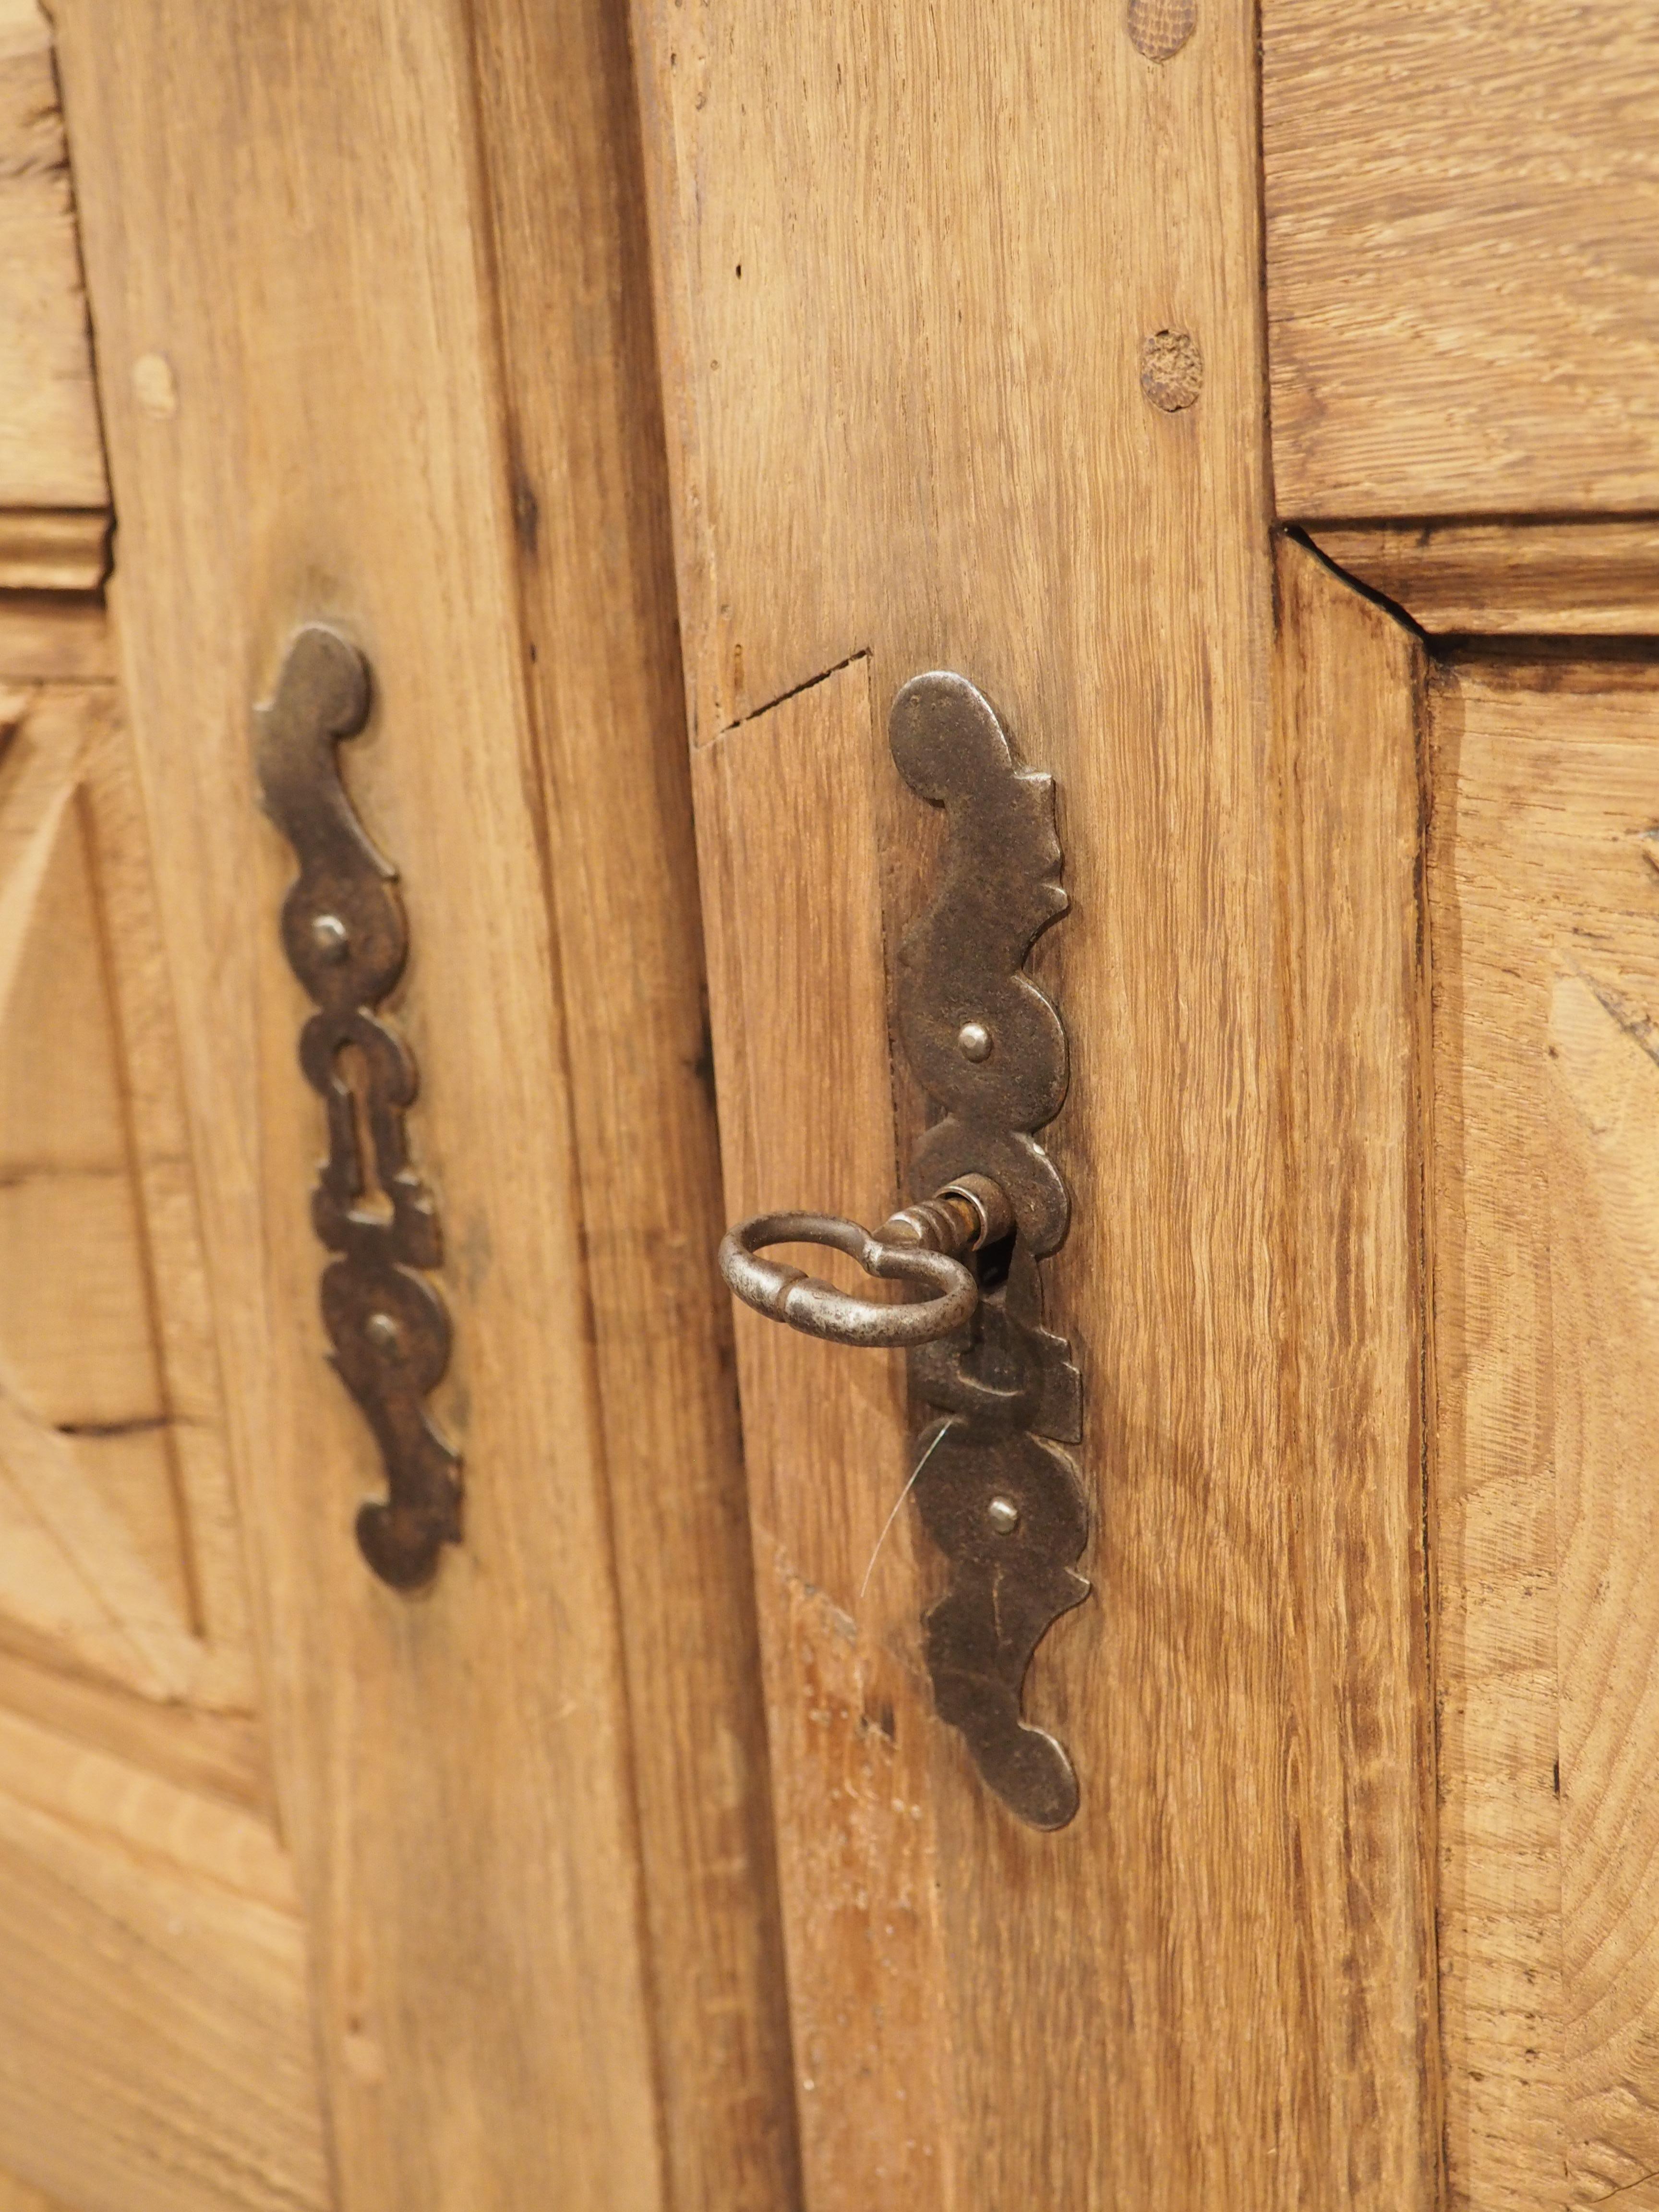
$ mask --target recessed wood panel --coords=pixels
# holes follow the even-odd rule
[[[0,0],[0,509],[101,509],[107,500],[88,326],[65,143],[54,76],[50,25],[36,0]],[[69,539],[86,543],[85,521],[101,546],[102,517],[35,516],[28,562],[19,562],[25,531],[0,514],[0,580],[21,585],[60,581]]]
[[[289,1863],[262,1820],[4,1713],[0,1716],[0,2134],[9,2166],[23,2179],[81,2212],[326,2212],[335,2203],[327,2168],[302,1931]]]
[[[172,995],[157,937],[149,837],[134,783],[130,737],[110,685],[50,682],[18,685],[6,695],[0,740],[0,1638],[41,1659],[58,1658],[149,1697],[246,1712],[252,1705],[252,1668],[236,1517],[230,1494],[213,1328],[206,1304],[192,1164],[185,1139]]]
[[[1453,2203],[1471,2212],[1522,2212],[1566,2204],[1658,2203],[1659,1829],[1651,1782],[1659,1755],[1659,1504],[1652,1472],[1659,1374],[1659,684],[1646,665],[1462,665],[1435,692],[1431,877],[1434,1053],[1431,1251],[1437,1425],[1431,1525],[1437,1562],[1441,1990],[1447,2149]]]

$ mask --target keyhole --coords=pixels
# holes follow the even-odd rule
[[[352,1201],[352,1212],[358,1219],[388,1224],[394,1216],[393,1203],[380,1181],[378,1157],[369,1108],[370,1091],[368,1060],[360,1048],[347,1044],[337,1055],[334,1077],[339,1090],[349,1100],[358,1189]]]

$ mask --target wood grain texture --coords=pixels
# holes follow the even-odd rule
[[[125,680],[153,828],[256,1593],[278,1803],[305,1907],[341,2205],[348,2212],[475,2206],[652,2212],[665,2200],[623,1674],[584,1267],[559,969],[548,909],[541,778],[525,695],[509,470],[479,175],[469,12],[442,0],[410,8],[76,0],[58,25],[121,537],[116,577]],[[351,1538],[356,1501],[382,1486],[374,1441],[325,1362],[308,1200],[322,1127],[294,1057],[306,1006],[280,952],[276,921],[293,860],[254,806],[249,719],[299,621],[338,623],[371,659],[378,711],[344,769],[356,808],[401,871],[414,953],[395,1009],[422,1072],[410,1139],[441,1206],[456,1352],[434,1411],[467,1456],[466,1533],[428,1595],[410,1603],[375,1583]]]
[[[1641,636],[1659,633],[1659,523],[1598,520],[1571,523],[1455,523],[1317,528],[1313,541],[1337,566],[1401,606],[1425,632],[1443,635]]]
[[[798,2200],[788,2043],[744,1474],[726,1298],[711,1261],[724,1222],[708,1054],[696,869],[636,99],[625,13],[605,0],[477,0],[471,12],[503,364],[503,393],[547,894],[555,915],[599,1419],[621,1599],[670,2191],[678,2212],[781,2212]]]
[[[36,0],[0,0],[0,508],[101,508],[107,496],[88,329],[64,138],[54,76],[50,27]],[[0,519],[0,574],[10,532]]]
[[[1027,1692],[1076,1759],[1084,1809],[1065,1833],[1035,1835],[988,1796],[913,1677],[888,1673],[903,1789],[846,1800],[828,1834],[785,1833],[780,1845],[795,2019],[865,2021],[873,1972],[864,1929],[878,1905],[937,1887],[939,1963],[911,2063],[861,2082],[858,2129],[803,2121],[813,2212],[861,2212],[891,2197],[874,2168],[902,2146],[904,2186],[921,2207],[1287,2205],[1320,2198],[1333,2167],[1304,1981],[1289,1457],[1273,1285],[1283,1261],[1281,1036],[1275,1013],[1277,823],[1269,708],[1271,589],[1255,265],[1254,19],[1243,5],[1208,7],[1181,52],[1157,64],[1137,53],[1118,10],[957,10],[947,27],[921,0],[811,12],[731,0],[696,11],[646,0],[636,5],[693,744],[738,748],[764,735],[770,706],[866,653],[875,731],[899,683],[925,668],[957,668],[993,698],[1030,761],[1055,773],[1072,908],[1046,959],[1073,1042],[1072,1095],[1050,1137],[1077,1200],[1071,1240],[1050,1268],[1054,1320],[1081,1349],[1089,1431],[1079,1459],[1099,1518],[1082,1565],[1097,1593],[1044,1641]],[[857,1644],[828,1686],[814,1673],[834,1624],[796,1634],[809,1570],[793,1559],[760,1587],[775,1727],[798,1741],[819,1710],[853,1761],[864,1691]],[[877,1426],[902,1480],[904,1431],[897,1410],[823,1428],[817,1480],[862,1528]],[[780,937],[812,929],[791,871],[718,875],[701,805],[705,900],[729,932],[732,902],[753,902]],[[756,1139],[779,1200],[833,1203],[848,1163],[763,1118]],[[1204,369],[1197,404],[1167,413],[1141,392],[1142,344],[1161,331],[1187,332]],[[826,843],[857,798],[842,775],[812,833]],[[920,1839],[898,1852],[895,1796],[921,1806]],[[744,1432],[774,1433],[778,1415],[749,1394]],[[723,1129],[752,1110],[720,1080]],[[814,1405],[850,1388],[821,1370]]]
[[[123,1091],[122,1069],[76,754],[29,742],[46,716],[34,712],[21,744],[14,746],[4,825],[8,850],[0,939],[0,1018],[5,1044],[0,1086],[0,1367],[9,1395],[33,1417],[61,1429],[154,1431],[161,1424],[161,1387]],[[34,775],[15,774],[26,750]]]
[[[9,2175],[0,2174],[0,2212],[72,2212],[70,2208]]]
[[[1275,686],[1285,775],[1297,1239],[1291,1335],[1308,1486],[1301,1571],[1310,1821],[1306,1864],[1315,1917],[1310,1967],[1312,2020],[1328,2075],[1336,2203],[1432,2212],[1440,2204],[1438,2075],[1431,1875],[1432,1747],[1428,1690],[1424,1503],[1421,1145],[1419,720],[1427,670],[1419,641],[1302,546],[1281,538],[1278,550],[1279,633]]]
[[[100,594],[33,592],[0,592],[0,684],[10,688],[48,681],[106,681],[113,677],[113,653],[107,617]]]
[[[1659,1390],[1659,1222],[1652,1197],[1659,1121],[1659,882],[1651,862],[1659,801],[1654,744],[1659,686],[1649,665],[1464,665],[1436,692],[1430,890],[1434,991],[1433,1334],[1437,1401],[1432,1523],[1437,1552],[1442,2001],[1450,2202],[1479,2212],[1528,2212],[1543,2206],[1658,2203],[1659,1900],[1650,1782],[1659,1727],[1659,1603],[1650,1445]]]
[[[185,1133],[172,998],[156,928],[149,841],[135,787],[131,739],[109,685],[51,683],[15,688],[0,718],[0,1639],[161,1699],[245,1713],[252,1706],[252,1650],[192,1167]]]
[[[1650,307],[1659,270],[1659,20],[1644,0],[1506,0],[1502,7],[1424,8],[1409,0],[1267,0],[1263,9],[1263,118],[1274,469],[1280,512],[1297,519],[1650,512],[1659,505],[1659,340]]]
[[[0,1983],[0,2139],[18,2176],[82,2212],[287,2212],[331,2207],[300,1918],[289,1863],[263,1822],[14,1717],[0,1715],[0,1934],[7,1964]]]
[[[63,1671],[61,1662],[0,1651],[0,1711],[29,1719],[76,1743],[108,1751],[126,1763],[169,1778],[190,1791],[248,1806],[273,1819],[269,1750],[263,1723],[254,1716],[211,1711],[185,1704],[161,1705],[118,1686]]]
[[[181,1869],[294,1917],[299,1906],[292,1866],[268,1820],[257,1811],[179,1784],[142,1764],[68,1736],[58,1728],[6,1710],[0,1712],[0,1791],[35,1810],[95,1832],[137,1858]]]
[[[767,1671],[804,2162],[817,2202],[953,2203],[957,2118],[950,2102],[945,1921],[939,1891],[934,1758],[917,1625],[917,1541],[908,1514],[883,1531],[906,1486],[903,1365],[899,1354],[852,1352],[805,1338],[738,1308],[738,1352]],[[862,657],[699,749],[694,772],[708,921],[711,1009],[729,1202],[735,1219],[802,1202],[875,1225],[899,1203],[889,1054],[876,757],[868,661]],[[815,1248],[812,1270],[851,1288],[866,1280],[855,1264]]]

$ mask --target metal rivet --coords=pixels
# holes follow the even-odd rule
[[[402,1333],[397,1320],[391,1315],[383,1311],[376,1311],[369,1316],[365,1324],[365,1336],[378,1349],[389,1353],[400,1352],[402,1345]]]
[[[1019,1508],[1013,1499],[1003,1495],[997,1495],[990,1500],[987,1508],[987,1516],[992,1526],[1000,1534],[1010,1533],[1018,1523],[1021,1516]]]
[[[312,939],[321,957],[330,964],[337,964],[346,957],[349,945],[349,932],[342,920],[333,914],[326,913],[314,916],[311,927]]]
[[[957,1044],[963,1057],[972,1062],[981,1062],[988,1058],[994,1048],[994,1037],[988,1026],[977,1020],[971,1020],[962,1025],[957,1034]]]

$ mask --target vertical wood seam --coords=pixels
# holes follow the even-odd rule
[[[664,2212],[672,2212],[672,2164],[665,2132],[666,2086],[662,2015],[647,1894],[636,1741],[639,1725],[626,1644],[613,1491],[611,1439],[599,1373],[580,1115],[574,1111],[576,1073],[571,1044],[574,1009],[556,890],[548,793],[554,788],[537,686],[531,677],[529,621],[521,555],[512,511],[513,454],[495,198],[484,147],[476,10],[471,0],[455,0],[454,35],[464,53],[468,115],[473,271],[480,301],[479,322],[489,349],[489,382],[497,400],[489,433],[495,455],[493,534],[508,587],[514,629],[514,661],[523,742],[517,749],[518,778],[533,836],[551,975],[556,988],[558,1065],[573,1108],[564,1159],[566,1199],[581,1261],[581,1374],[595,1462],[592,1472],[604,1543],[618,1700],[617,1759],[631,1850],[630,1907],[652,2075],[653,2132],[658,2200]]]

